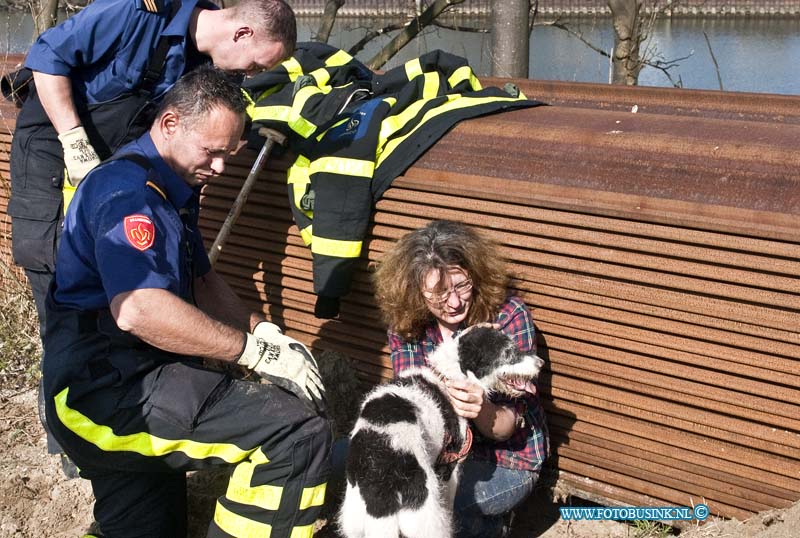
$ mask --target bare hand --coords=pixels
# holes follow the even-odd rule
[[[446,384],[451,401],[457,414],[462,417],[469,419],[474,419],[479,415],[486,401],[484,389],[481,385],[468,379],[450,379]]]

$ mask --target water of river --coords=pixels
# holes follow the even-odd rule
[[[800,61],[800,18],[677,18],[659,20],[645,46],[651,58],[675,62],[676,66],[670,70],[670,76],[688,89],[719,89],[719,81],[706,36],[719,66],[719,73],[724,90],[790,94],[800,94],[800,78],[796,67]],[[530,78],[583,82],[608,82],[609,59],[592,50],[576,38],[555,27],[536,26],[531,35]],[[432,27],[412,42],[384,67],[390,68],[427,51],[439,48],[466,57],[479,76],[489,75],[490,68],[491,36],[485,33],[461,32]],[[30,17],[14,12],[0,12],[0,52],[24,53],[30,43],[33,29]],[[613,33],[608,17],[562,19],[601,50],[610,51],[613,46]],[[339,19],[329,43],[347,49],[363,35],[365,26],[373,24],[371,20],[357,19]],[[671,86],[672,82],[658,69],[645,67],[640,76],[640,85]],[[299,38],[307,41],[318,26],[317,18],[300,18],[299,23]],[[357,56],[368,61],[390,38],[383,37],[375,40]]]

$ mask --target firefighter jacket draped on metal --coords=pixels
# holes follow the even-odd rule
[[[257,132],[260,127],[270,127],[289,135],[289,148],[297,158],[287,172],[288,195],[295,222],[306,245],[310,246],[313,258],[314,290],[318,297],[315,312],[318,317],[334,317],[338,312],[338,299],[348,293],[354,264],[358,260],[373,206],[396,178],[453,126],[461,120],[491,113],[542,104],[528,99],[516,89],[483,88],[464,59],[441,51],[433,51],[381,74],[376,74],[346,52],[321,43],[299,43],[295,55],[272,70],[246,80],[243,87],[252,101],[248,111],[252,123],[251,142],[258,143]]]

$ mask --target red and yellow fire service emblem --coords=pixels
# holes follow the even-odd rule
[[[127,238],[131,245],[141,251],[148,249],[153,245],[155,234],[155,228],[153,223],[148,216],[137,214],[128,216],[124,218],[124,230]]]

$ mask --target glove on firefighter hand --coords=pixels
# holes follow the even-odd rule
[[[80,125],[59,135],[58,138],[62,144],[66,169],[64,184],[76,188],[88,173],[101,162],[95,150],[91,144],[84,127]]]
[[[245,348],[237,361],[238,364],[245,366],[271,382],[313,403],[319,411],[324,410],[324,389],[316,362],[311,354],[303,344],[283,334],[276,325],[266,322],[262,322],[257,325],[252,334],[248,333]]]

